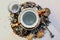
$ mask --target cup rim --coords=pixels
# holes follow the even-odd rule
[[[27,8],[23,10],[22,10],[19,16],[18,21],[20,21],[23,26],[27,28],[33,28],[37,26],[40,22],[39,23],[40,20],[38,14],[35,10],[36,9],[31,8]],[[28,12],[29,11],[33,12],[36,16],[36,18],[37,18],[35,23],[32,25],[27,25],[24,23],[22,18],[25,13]]]

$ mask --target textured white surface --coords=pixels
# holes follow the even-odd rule
[[[11,27],[10,27],[10,22],[9,22],[9,11],[8,11],[8,6],[11,2],[17,1],[21,3],[26,2],[26,1],[29,1],[29,0],[0,0],[0,40],[25,40],[25,38],[22,38],[16,35],[12,31]],[[38,40],[60,40],[60,33],[57,30],[60,30],[60,18],[59,18],[60,16],[59,13],[60,13],[60,5],[59,4],[60,4],[60,0],[30,0],[30,1],[36,2],[36,4],[38,4],[41,5],[44,8],[47,7],[51,9],[52,14],[50,15],[50,19],[52,23],[52,25],[49,26],[49,28],[53,33],[56,36],[53,39],[50,38],[50,36],[49,36],[49,32],[47,31],[46,35],[45,35],[45,37],[42,38],[42,39],[38,39]],[[33,40],[37,40],[37,39],[33,39]],[[54,25],[53,27],[52,25]],[[56,26],[54,27],[54,26]],[[26,39],[27,40],[27,39]]]

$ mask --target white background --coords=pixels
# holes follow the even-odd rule
[[[60,36],[59,35],[60,35],[60,0],[0,0],[0,40],[25,40],[25,38],[24,38],[23,39],[16,35],[12,32],[12,29],[10,28],[10,22],[9,22],[9,11],[8,11],[8,6],[10,3],[16,1],[20,3],[22,3],[27,1],[32,1],[35,2],[37,4],[41,5],[41,7],[46,8],[47,7],[47,8],[50,8],[51,11],[51,15],[49,17],[51,22],[52,22],[51,24],[53,25],[53,26],[50,26],[51,31],[55,34],[55,38],[52,39],[50,37],[47,38],[46,36],[45,39],[43,38],[42,40],[44,39],[44,40],[60,40]],[[54,27],[53,27],[54,26]]]

